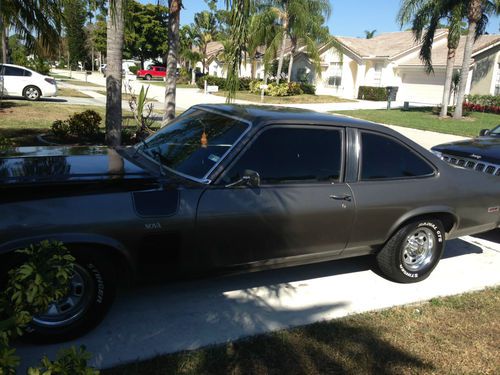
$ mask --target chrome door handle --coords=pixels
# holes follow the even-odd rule
[[[330,199],[346,201],[351,201],[352,199],[353,198],[349,195],[330,195],[329,197]]]

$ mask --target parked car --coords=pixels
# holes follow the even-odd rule
[[[30,69],[21,66],[9,64],[0,64],[0,89],[3,95],[14,97],[21,96],[31,101],[38,101],[42,96],[47,97],[57,96],[57,85],[54,78],[40,74]]]
[[[500,176],[500,125],[492,129],[485,129],[481,130],[479,136],[472,139],[438,145],[431,150],[443,160],[455,166],[469,169],[497,176]]]
[[[166,68],[161,66],[157,66],[151,65],[153,66],[150,66],[146,69],[139,69],[136,74],[137,78],[142,78],[145,80],[151,80],[155,78],[160,78],[162,79],[166,77]]]
[[[99,322],[111,305],[117,280],[129,279],[140,268],[160,267],[163,274],[182,276],[296,265],[371,254],[376,257],[381,272],[390,279],[402,283],[411,283],[427,278],[443,255],[445,240],[500,227],[500,192],[497,178],[450,166],[425,149],[393,130],[372,123],[297,109],[228,105],[199,105],[191,108],[155,134],[135,146],[112,149],[101,147],[56,147],[18,148],[4,153],[0,160],[0,266],[12,263],[12,251],[44,239],[63,241],[76,257],[77,264],[68,297],[55,302],[46,313],[34,318],[30,328],[39,336],[61,339],[79,335]]]

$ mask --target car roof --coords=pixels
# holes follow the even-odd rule
[[[216,104],[204,104],[191,107],[212,111],[216,111],[220,113],[239,118],[246,121],[251,122],[254,127],[262,126],[271,123],[316,124],[326,124],[353,127],[369,130],[381,131],[388,134],[400,136],[400,133],[382,125],[367,121],[352,118],[344,116],[318,112],[301,108],[261,105]]]

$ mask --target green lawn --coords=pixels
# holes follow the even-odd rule
[[[91,82],[87,82],[75,79],[60,79],[60,81],[73,85],[78,86],[97,87],[105,87]]]
[[[432,131],[449,134],[472,137],[477,135],[481,129],[492,128],[500,123],[500,115],[487,113],[473,112],[462,120],[455,120],[451,118],[441,119],[436,115],[433,114],[431,108],[413,108],[408,111],[403,111],[399,109],[385,110],[363,110],[341,111],[332,112],[380,123],[399,126]]]
[[[149,81],[140,79],[137,80],[139,81],[143,81],[144,84],[150,84],[152,85],[165,87],[165,81],[161,80],[153,80]],[[177,83],[176,87],[179,88],[197,88],[197,86],[196,85],[184,84]]]
[[[329,103],[352,102],[352,100],[345,99],[334,96],[326,95],[314,95],[306,94],[282,97],[265,96],[263,103],[261,100],[261,96],[258,94],[251,93],[247,91],[238,91],[236,94],[236,99],[249,101],[251,102],[269,104],[294,104],[317,103]],[[224,91],[220,91],[212,95],[215,95],[224,97],[228,94]]]
[[[356,315],[340,319],[248,338],[220,345],[158,357],[151,360],[129,364],[103,371],[102,375],[219,374],[306,374],[310,375],[333,374],[499,374],[500,362],[498,355],[500,332],[500,287],[483,291],[458,296],[436,299],[421,304]]]
[[[70,97],[91,98],[92,97],[79,91],[75,89],[64,87],[58,87],[58,96],[69,97]]]

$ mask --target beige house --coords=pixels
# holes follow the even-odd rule
[[[436,33],[432,53],[434,73],[428,74],[419,57],[421,43],[415,41],[411,31],[381,34],[371,39],[336,37],[343,47],[341,53],[334,48],[322,48],[321,53],[321,71],[318,76],[305,53],[297,53],[292,72],[292,80],[308,80],[316,85],[318,94],[327,94],[350,98],[357,98],[359,86],[374,86],[378,87],[395,86],[399,88],[397,100],[429,104],[441,103],[445,76],[447,49],[447,29],[441,29]],[[480,94],[498,94],[500,90],[500,35],[487,35],[479,37],[474,46],[467,87],[467,93]],[[460,69],[464,50],[465,37],[462,37],[456,55],[455,68]]]

